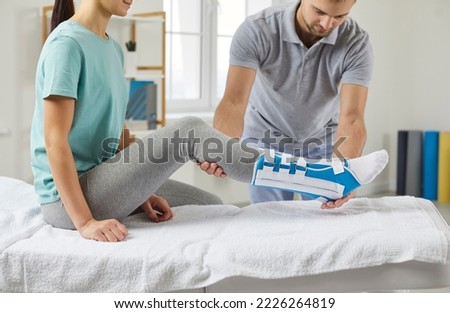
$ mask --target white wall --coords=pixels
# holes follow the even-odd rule
[[[399,27],[400,21],[397,20],[400,7],[397,7],[397,1],[381,0],[376,1],[359,0],[351,12],[351,16],[369,33],[374,50],[375,64],[372,82],[369,91],[369,96],[365,114],[368,137],[364,152],[367,153],[384,148],[388,150],[391,159],[390,164],[384,172],[371,184],[362,188],[360,194],[364,194],[384,191],[390,188],[392,176],[391,173],[396,171],[391,165],[395,163],[395,159],[393,145],[393,125],[397,119],[396,114],[392,114],[392,109],[397,101],[395,98],[400,91],[395,89],[396,81],[396,66],[401,55],[397,51],[398,47],[403,45],[402,38],[393,30]]]
[[[383,146],[390,152],[391,160],[388,170],[382,178],[388,179],[391,190],[395,190],[396,174],[396,165],[397,131],[401,129],[421,129],[450,130],[448,119],[450,112],[450,94],[448,90],[450,83],[448,75],[450,68],[450,40],[448,34],[450,27],[450,0],[429,0],[425,2],[418,0],[379,0],[375,1],[361,0],[356,3],[352,16],[371,34],[376,59],[375,74],[370,94],[366,118],[369,131],[367,151]]]
[[[48,1],[30,1],[23,0],[19,1],[1,1],[0,6],[0,27],[3,44],[1,46],[2,51],[0,84],[2,99],[0,105],[0,128],[6,128],[10,129],[10,135],[0,136],[1,151],[0,156],[0,174],[29,180],[31,176],[29,162],[28,135],[34,104],[34,78],[36,63],[41,45],[40,13],[39,9],[41,5],[48,4]]]
[[[363,189],[360,194],[364,194],[385,189],[389,186],[392,191],[395,187],[397,130],[405,128],[450,130],[448,119],[450,108],[449,80],[447,73],[450,69],[450,39],[447,33],[450,28],[450,0],[429,0],[425,2],[418,0],[358,0],[351,15],[371,34],[376,60],[374,78],[371,85],[366,117],[369,136],[365,151],[368,152],[382,148],[387,148],[392,158],[389,167],[374,183]],[[47,0],[28,0],[4,1],[0,2],[0,35],[3,40],[2,49],[0,86],[2,97],[0,104],[0,130],[6,127],[12,131],[9,135],[0,135],[0,174],[27,180],[32,179],[29,167],[28,132],[34,105],[34,82],[35,68],[41,45],[40,6],[54,3]],[[145,6],[157,4],[161,10],[161,2],[142,0],[136,0],[135,6]],[[191,175],[188,169],[186,175]]]

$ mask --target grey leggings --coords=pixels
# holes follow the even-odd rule
[[[188,185],[169,180],[170,176],[184,164],[190,160],[195,162],[200,161],[216,162],[230,178],[243,182],[249,183],[252,177],[254,164],[259,154],[256,150],[247,147],[243,144],[217,131],[198,118],[194,117],[187,117],[165,127],[134,143],[113,157],[80,176],[80,183],[85,197],[95,219],[101,220],[114,218],[120,220],[132,213],[154,193],[166,198],[171,206],[187,204],[216,204],[222,202],[217,197]],[[61,201],[41,205],[44,218],[48,223],[58,228],[75,229]]]

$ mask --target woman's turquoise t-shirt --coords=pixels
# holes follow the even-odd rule
[[[75,21],[67,21],[60,24],[49,36],[42,50],[37,68],[36,81],[36,102],[31,131],[31,163],[35,180],[34,184],[41,203],[49,203],[59,200],[59,196],[52,178],[44,141],[44,128],[43,121],[44,99],[51,95],[56,95],[75,98],[75,114],[69,136],[69,140],[76,166],[79,175],[91,169],[105,160],[113,156],[116,150],[124,122],[128,97],[128,91],[123,71],[123,52],[119,44],[111,38],[105,40]]]

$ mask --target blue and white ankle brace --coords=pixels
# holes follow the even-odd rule
[[[302,158],[295,158],[291,155],[277,152],[270,150],[270,155],[263,153],[258,159],[254,167],[253,176],[251,185],[267,187],[295,192],[323,202],[333,201],[343,197],[362,185],[348,167],[347,160],[341,161],[335,158],[332,163],[308,162]]]

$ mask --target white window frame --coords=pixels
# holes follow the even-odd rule
[[[211,20],[212,14],[206,14],[208,8],[207,6],[210,0],[201,0],[202,19],[201,24],[200,36],[201,48],[200,50],[202,63],[200,62],[201,69],[200,70],[200,99],[171,99],[170,95],[166,95],[166,105],[168,113],[200,112],[211,111],[209,102],[210,92],[207,82],[211,79],[212,73],[206,69],[212,68],[211,61],[211,53],[209,49],[212,31],[209,29],[209,25],[214,24]],[[174,31],[166,31],[166,34],[177,34],[182,35],[191,33],[186,33]],[[168,82],[171,78],[169,71],[166,71],[166,79]],[[166,62],[171,62],[171,57],[166,58]],[[172,53],[169,48],[168,50],[169,55]],[[168,65],[167,68],[171,68]]]
[[[201,0],[202,16],[200,35],[201,48],[200,77],[200,99],[171,99],[170,95],[166,96],[166,106],[168,114],[207,112],[213,112],[220,100],[217,96],[217,12],[218,0]],[[248,0],[241,0],[245,1],[246,15],[248,15]],[[171,74],[166,70],[166,80],[169,80]],[[184,32],[178,32],[168,31],[165,33],[180,34]],[[281,2],[278,0],[272,0],[274,4]],[[170,62],[171,58],[166,58],[166,62]],[[168,51],[169,55],[172,52]],[[167,22],[170,23],[169,19]],[[166,68],[171,68],[167,66]]]

